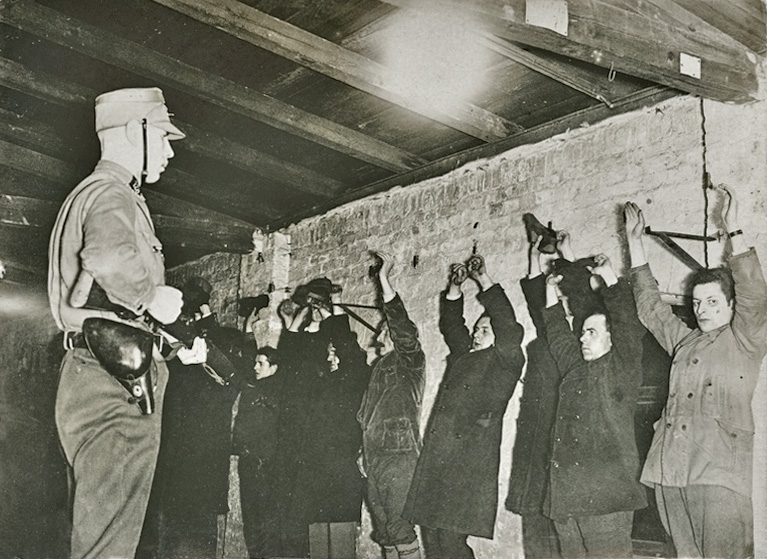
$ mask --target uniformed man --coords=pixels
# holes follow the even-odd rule
[[[154,391],[154,413],[137,405],[136,393],[131,394],[103,365],[111,351],[94,351],[94,339],[83,335],[83,321],[95,318],[106,319],[112,333],[127,325],[127,332],[148,332],[147,317],[165,325],[176,320],[182,305],[181,292],[164,284],[164,258],[140,186],[158,181],[174,153],[168,141],[185,137],[171,122],[160,88],[119,89],[99,96],[95,102],[95,121],[102,155],[93,172],[72,190],[61,208],[52,233],[49,254],[49,298],[55,322],[65,334],[66,355],[63,359],[56,403],[56,421],[60,440],[73,474],[74,488],[71,546],[71,558],[133,558],[138,543],[154,473],[160,439],[162,402],[168,371],[156,348],[149,350],[147,392]],[[104,305],[90,305],[89,296],[99,288],[111,305],[124,310],[119,315]],[[110,353],[123,351],[118,341]]]

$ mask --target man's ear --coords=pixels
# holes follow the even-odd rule
[[[140,146],[143,141],[143,135],[142,124],[136,119],[131,119],[126,125],[125,130],[126,136],[128,140],[132,145],[136,146]]]

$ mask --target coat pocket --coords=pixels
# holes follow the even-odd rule
[[[410,419],[406,417],[401,417],[397,418],[384,419],[383,445],[382,446],[384,451],[393,453],[408,452],[415,448],[415,439],[412,432],[411,423]]]

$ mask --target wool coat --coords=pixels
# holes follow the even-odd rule
[[[496,284],[477,296],[491,319],[496,344],[483,350],[471,351],[471,337],[463,318],[463,298],[456,300],[441,299],[440,328],[450,351],[447,370],[441,384],[424,439],[424,445],[416,469],[403,514],[410,522],[431,528],[490,538],[494,535],[498,496],[498,477],[503,414],[523,369],[524,357],[520,346],[524,331],[517,321],[512,307],[502,288]]]
[[[527,345],[527,366],[523,382],[523,390],[517,422],[516,436],[513,450],[509,489],[505,504],[506,508],[517,514],[542,514],[548,481],[548,473],[551,448],[551,435],[557,408],[559,375],[556,363],[550,353],[542,311],[545,306],[545,276],[541,274],[534,278],[521,280],[520,284],[527,303],[529,312],[538,336]]]
[[[362,441],[362,434],[356,416],[370,376],[365,353],[357,343],[355,334],[350,329],[348,315],[339,315],[326,318],[317,333],[283,331],[278,348],[285,359],[285,390],[280,426],[279,464],[282,481],[281,499],[290,543],[287,552],[297,554],[305,552],[307,527],[311,523],[360,522],[364,482],[357,468],[356,461]],[[331,372],[327,359],[329,342],[334,344],[339,362],[338,370]]]
[[[621,511],[632,511],[647,506],[646,493],[639,481],[640,467],[634,428],[634,414],[642,378],[641,364],[643,327],[639,321],[630,288],[622,278],[617,284],[603,290],[604,303],[611,322],[612,348],[604,355],[592,361],[584,361],[579,343],[570,330],[561,304],[545,309],[544,316],[550,349],[563,378],[559,384],[559,398],[553,434],[548,492],[544,513],[554,520],[564,522],[570,517],[603,515]]]

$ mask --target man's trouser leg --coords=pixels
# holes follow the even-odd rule
[[[602,515],[571,517],[565,522],[555,522],[556,529],[559,536],[562,557],[569,558],[578,558],[589,557],[597,559],[614,558],[624,558],[632,556],[632,546],[631,535],[633,520],[633,511],[623,511]]]
[[[421,525],[421,531],[424,541],[425,558],[430,559],[474,559],[475,557],[473,550],[467,543],[468,535],[448,531],[440,529],[432,529]]]
[[[673,541],[679,557],[699,557],[733,559],[753,557],[753,516],[751,499],[720,486],[691,485],[683,488],[656,486],[656,498],[661,519]]]
[[[153,362],[151,371],[156,384],[154,393],[156,410],[152,415],[142,415],[138,405],[128,401],[130,396],[126,389],[105,371],[86,349],[68,350],[62,364],[56,406],[56,422],[62,446],[74,473],[75,484],[71,546],[71,559],[133,558],[140,538],[156,464],[160,440],[162,403],[169,372],[164,362]]]
[[[559,557],[559,546],[557,533],[552,520],[540,514],[532,513],[522,515],[522,532],[524,552],[526,559],[555,559]]]
[[[397,548],[397,555],[404,555],[416,559],[418,547],[417,536],[413,525],[401,517],[418,457],[415,452],[381,456],[372,460],[368,467],[367,493],[374,529],[374,540],[385,548]]]

